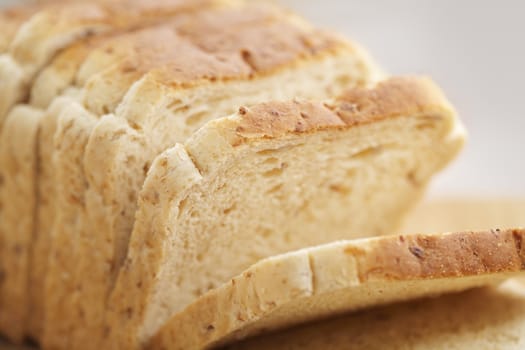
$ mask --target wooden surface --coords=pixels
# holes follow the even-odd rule
[[[508,227],[525,227],[525,199],[473,199],[443,198],[421,203],[409,217],[401,233],[430,233],[450,231],[456,231]],[[29,347],[18,347],[7,344],[0,340],[0,350],[33,350]]]

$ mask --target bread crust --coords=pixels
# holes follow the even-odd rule
[[[341,96],[331,102],[319,103],[298,100],[290,102],[272,102],[260,104],[252,107],[240,107],[237,118],[231,122],[239,125],[235,127],[235,137],[231,144],[236,145],[259,138],[278,138],[290,134],[312,133],[328,129],[342,129],[371,123],[404,115],[413,115],[420,114],[424,111],[434,110],[437,119],[441,113],[447,114],[456,113],[439,88],[428,78],[404,76],[406,77],[394,77],[378,83],[372,92],[366,88],[349,90]]]

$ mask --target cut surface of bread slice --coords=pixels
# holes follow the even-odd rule
[[[394,236],[339,242],[270,258],[260,262],[226,284],[202,297],[169,321],[151,343],[150,349],[201,349],[222,344],[254,334],[342,312],[424,296],[460,291],[475,287],[497,283],[524,272],[525,252],[520,244],[525,237],[525,230],[514,229],[428,235],[418,234],[414,235]]]
[[[35,227],[34,236],[30,246],[31,252],[29,268],[29,285],[27,305],[30,311],[26,325],[26,335],[37,341],[41,340],[44,323],[44,310],[46,290],[46,277],[48,273],[48,262],[54,259],[49,256],[53,228],[56,215],[56,195],[55,168],[53,160],[54,138],[57,120],[61,114],[77,97],[71,95],[61,97],[54,100],[39,121],[39,129],[35,154],[37,167],[36,172],[36,194]],[[50,292],[56,293],[56,289]]]
[[[122,33],[111,35],[98,36],[78,42],[62,52],[37,76],[31,91],[30,105],[41,108],[46,111],[39,124],[39,130],[38,145],[36,153],[38,167],[37,172],[37,201],[35,218],[36,222],[35,235],[31,248],[31,258],[29,282],[31,286],[29,304],[32,311],[27,326],[28,335],[37,341],[41,337],[44,318],[44,309],[45,283],[50,246],[51,234],[56,216],[55,197],[55,166],[53,162],[54,137],[59,119],[63,110],[71,104],[82,103],[82,89],[91,77],[118,63],[135,52],[134,45],[142,46],[157,37],[158,29],[143,29],[127,33]],[[62,269],[59,273],[65,278],[70,278]],[[57,310],[58,323],[64,319]],[[58,303],[62,299],[61,295],[56,295]],[[60,268],[55,263],[54,268]],[[60,304],[63,308],[67,306]]]
[[[143,343],[172,315],[212,288],[217,287],[261,259],[272,255],[340,239],[387,234],[390,229],[399,225],[404,213],[417,201],[430,177],[452,159],[462,146],[464,135],[452,109],[437,87],[426,78],[394,78],[378,84],[374,89],[351,89],[336,99],[325,103],[301,101],[265,103],[242,109],[233,116],[209,122],[189,139],[184,146],[179,145],[158,157],[151,168],[141,193],[128,255],[109,303],[111,329],[119,333],[112,340],[118,339],[120,348],[130,348],[136,337]]]
[[[148,59],[150,64],[162,64],[175,54],[175,49],[157,53],[174,35],[174,24],[171,23],[108,38],[88,52],[87,58],[76,68],[71,69],[73,59],[82,59],[86,53],[86,47],[75,47],[58,57],[59,62],[50,66],[42,80],[38,79],[34,87],[34,92],[49,80],[58,82],[57,87],[65,85],[70,79],[71,70],[76,71],[75,84],[66,88],[57,88],[72,96],[68,103],[60,102],[61,107],[46,114],[42,122],[42,137],[40,141],[42,172],[40,179],[41,189],[46,192],[41,194],[42,202],[54,204],[41,206],[37,209],[43,212],[39,243],[35,247],[35,256],[38,260],[45,259],[46,252],[50,250],[51,262],[46,276],[45,297],[45,321],[46,327],[43,342],[48,347],[65,348],[68,336],[80,330],[72,328],[73,318],[89,317],[90,309],[76,311],[72,306],[72,299],[75,292],[75,265],[78,258],[76,247],[82,244],[82,236],[94,234],[85,229],[90,225],[84,219],[84,191],[85,179],[82,163],[85,145],[98,116],[97,111],[90,110],[89,106],[97,106],[99,111],[111,110],[118,104],[130,85],[145,73],[140,69],[126,69],[133,65]],[[106,71],[112,74],[118,71],[122,73],[111,81],[111,90],[106,92],[100,105],[84,96],[87,88],[103,88],[95,83],[101,79],[97,75],[110,76]],[[70,200],[53,201],[53,194],[65,199],[70,198],[76,199],[72,204]],[[59,124],[67,125],[59,135],[54,135]],[[70,64],[64,69],[60,65],[63,59]],[[64,144],[69,145],[64,152],[57,152]],[[57,220],[56,213],[62,213],[63,220]],[[58,178],[75,180],[70,182],[59,181]],[[51,247],[46,246],[51,235],[52,241]],[[90,342],[84,341],[82,346],[89,346]],[[53,185],[58,188],[49,190]],[[81,344],[74,347],[80,349]],[[64,107],[70,111],[64,112]]]
[[[486,288],[476,289],[457,294],[446,295],[438,298],[430,298],[377,308],[307,325],[278,333],[265,335],[230,346],[229,350],[257,350],[261,349],[290,350],[322,350],[326,349],[349,350],[365,349],[376,350],[388,349],[397,350],[439,350],[443,349],[458,350],[474,349],[485,350],[503,349],[508,350],[522,350],[525,346],[525,284],[515,279],[503,283],[497,288]]]
[[[180,0],[167,0],[159,2],[152,2],[148,0],[135,0],[130,2],[122,1],[89,1],[65,3],[52,3],[48,5],[42,5],[41,9],[20,26],[8,50],[0,59],[0,81],[10,87],[11,94],[0,94],[0,126],[11,107],[27,98],[28,92],[35,74],[47,64],[55,55],[59,51],[80,38],[86,37],[99,33],[121,30],[126,28],[143,26],[170,16],[175,12],[194,9],[214,3],[229,2],[225,0],[196,0],[192,1]],[[14,67],[18,73],[13,75]]]
[[[0,264],[3,270],[2,277],[0,281],[0,331],[14,341],[22,341],[23,333],[23,326],[26,315],[26,296],[28,291],[27,276],[30,252],[30,243],[33,239],[35,198],[34,194],[36,187],[35,181],[36,165],[34,154],[38,121],[42,117],[42,112],[25,106],[20,106],[13,110],[0,134],[0,175],[1,180],[0,187],[0,227],[1,241]]]
[[[159,51],[160,45],[165,46],[166,41],[161,41],[166,30],[173,30],[177,22],[182,20],[182,16],[192,17],[191,13],[209,4],[211,8],[229,6],[229,2],[217,1],[197,1],[192,6],[181,4],[178,12],[175,7],[161,16],[159,21],[170,13],[170,18],[163,22],[170,23],[170,27],[157,25],[149,29],[131,31],[129,35],[124,28],[127,26],[136,27],[139,23],[128,23],[122,18],[116,17],[123,22],[118,24],[118,31],[82,40],[60,53],[56,59],[38,76],[32,89],[30,104],[44,108],[59,94],[71,96],[76,95],[75,99],[79,101],[79,89],[89,81],[92,76],[111,67],[138,52],[144,57],[149,52]],[[50,184],[53,180],[49,176],[41,181],[41,178],[53,173],[51,158],[51,154],[46,154],[35,161],[39,165],[37,177],[42,184],[35,193],[27,193],[33,197],[26,200],[28,206],[37,196],[36,216],[37,224],[35,237],[31,255],[30,282],[34,287],[30,292],[31,299],[28,303],[33,311],[28,326],[28,333],[37,340],[41,331],[43,290],[42,286],[47,266],[47,258],[49,235],[54,219],[54,204]],[[57,118],[60,113],[56,107],[45,113],[39,126],[42,130],[35,157],[42,149],[44,153],[52,149],[53,139]],[[132,72],[126,75],[126,84],[119,80],[120,93],[105,98],[108,103],[114,100],[113,104],[117,104],[131,83],[144,73]],[[139,4],[139,8],[129,10],[148,13],[156,6],[161,6],[161,4],[143,6]],[[23,146],[33,149],[34,140],[27,139]],[[25,152],[18,152],[19,157],[24,156]],[[174,2],[167,0],[166,5]],[[63,308],[67,305],[59,303]],[[58,312],[58,320],[62,320]],[[25,201],[20,196],[20,202]],[[118,91],[114,87],[113,92]],[[60,300],[60,295],[56,296]]]
[[[84,90],[84,105],[95,115],[113,110],[118,98],[114,98],[127,87],[122,82],[134,82],[128,78],[129,72],[151,71],[128,98],[147,112],[148,122],[157,115],[155,110],[148,111],[151,105],[161,108],[175,108],[179,97],[201,96],[204,106],[208,98],[230,112],[237,103],[228,103],[230,97],[224,95],[228,88],[228,79],[241,80],[244,85],[236,83],[235,97],[242,103],[268,98],[291,98],[297,95],[307,94],[327,96],[330,89],[341,89],[343,85],[363,84],[371,79],[373,69],[360,51],[336,38],[312,29],[287,13],[258,4],[220,12],[204,12],[176,20],[176,31],[170,30],[171,36],[163,42],[170,42],[172,51],[161,51],[155,55],[138,54],[88,81]],[[106,298],[127,246],[127,237],[118,242],[119,251],[113,252],[114,239],[103,230],[121,229],[128,235],[131,230],[136,197],[144,177],[144,169],[154,156],[132,134],[130,143],[126,144],[127,131],[137,131],[119,119],[120,124],[108,135],[95,131],[88,146],[100,157],[105,154],[111,161],[116,154],[115,165],[125,175],[111,180],[117,182],[109,187],[112,196],[117,199],[118,211],[113,212],[113,200],[97,196],[99,187],[85,194],[88,217],[84,222],[95,226],[86,232],[87,240],[80,239],[79,250],[75,255],[80,261],[72,276],[79,276],[77,282],[65,286],[60,293],[66,298],[73,293],[80,311],[73,332],[73,348],[87,344],[101,332]],[[161,134],[168,146],[182,139],[175,135],[168,136],[171,131],[178,128],[177,118],[192,112],[183,107],[173,116],[159,116],[173,119],[170,129],[162,130],[162,125],[155,126],[155,132]],[[204,120],[197,120],[183,131],[185,136],[209,118],[221,115],[221,109],[215,110],[210,106],[206,111],[198,111]],[[107,173],[97,161],[86,166],[98,178]],[[250,75],[260,71],[267,73],[262,77],[257,77],[262,83],[258,85],[252,83]],[[82,200],[72,204],[81,217],[85,212]],[[286,80],[299,70],[303,78],[291,84]],[[251,52],[248,37],[265,49]],[[256,69],[243,61],[243,55],[249,55],[255,60]],[[59,250],[70,250],[76,244],[70,237],[70,244],[59,244]],[[124,180],[136,175],[138,180],[129,184]],[[154,88],[145,95],[139,94],[145,87]],[[214,40],[211,44],[204,41],[212,32]],[[316,87],[306,92],[303,83],[310,87],[315,81]],[[153,133],[152,126],[141,123],[149,133]],[[77,134],[71,134],[77,143],[83,139]],[[52,295],[56,302],[63,300],[59,295]],[[265,86],[269,92],[256,91]],[[145,156],[146,160],[142,164],[138,158]],[[68,286],[79,287],[73,292]],[[171,99],[174,105],[165,106]],[[84,127],[85,132],[89,134],[90,128]],[[282,87],[283,81],[287,81],[287,87]],[[198,108],[199,102],[195,101],[194,108]],[[77,151],[83,152],[82,147],[76,147]],[[108,95],[114,102],[108,103]],[[345,82],[331,83],[341,79]],[[154,69],[160,63],[162,68]],[[323,70],[331,68],[328,74]],[[119,130],[125,129],[124,136]],[[70,160],[76,159],[69,154]],[[123,208],[125,215],[121,219]],[[269,54],[273,61],[267,59]],[[65,269],[72,268],[66,264]]]

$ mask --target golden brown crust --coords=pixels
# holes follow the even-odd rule
[[[389,118],[417,114],[434,110],[438,118],[440,112],[452,112],[451,108],[441,92],[431,80],[417,77],[394,77],[380,83],[372,89],[358,88],[351,89],[331,103],[315,103],[306,101],[280,102],[272,102],[260,104],[252,107],[241,107],[238,114],[240,118],[236,131],[236,136],[241,139],[266,138],[277,138],[289,133],[300,133],[313,132],[330,128],[345,128],[374,122]]]
[[[481,232],[466,232],[438,235],[414,235],[391,237],[376,240],[363,250],[349,247],[346,252],[356,256],[359,268],[359,277],[362,282],[369,280],[399,280],[458,277],[501,272],[516,272],[525,269],[525,256],[521,242],[525,234],[524,229],[504,230],[497,229]]]
[[[54,4],[42,7],[42,10],[38,12],[38,19],[31,23],[31,30],[26,32],[12,48],[12,53],[16,60],[22,63],[31,63],[36,59],[34,51],[35,46],[41,45],[49,39],[57,37],[70,35],[69,41],[103,32],[142,27],[163,21],[177,13],[189,12],[229,2],[225,0],[195,0],[191,1],[181,0],[169,0],[159,1],[135,0],[131,2],[125,1],[84,1]]]
[[[352,50],[350,46],[333,36],[303,25],[286,13],[271,6],[262,6],[258,4],[247,4],[246,6],[198,12],[190,16],[182,16],[174,20],[171,26],[175,32],[159,36],[157,40],[162,46],[161,53],[150,51],[146,54],[139,52],[121,65],[120,72],[124,73],[130,71],[145,72],[157,67],[149,73],[150,80],[172,88],[189,87],[206,82],[214,82],[220,80],[249,79],[295,63],[313,56],[319,56],[342,48]],[[165,51],[165,42],[178,49],[170,52]],[[160,55],[167,55],[159,60]]]

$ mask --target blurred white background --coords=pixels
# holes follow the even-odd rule
[[[465,0],[398,0],[394,1],[380,0],[359,1],[355,0],[280,0],[286,5],[294,9],[318,25],[339,31],[363,44],[386,70],[393,74],[426,74],[432,76],[443,88],[459,112],[469,131],[469,143],[459,159],[439,177],[432,187],[431,195],[525,196],[525,95],[525,22],[523,18],[525,11],[525,2],[518,0],[485,1]],[[0,0],[0,5],[19,2],[11,0]]]

